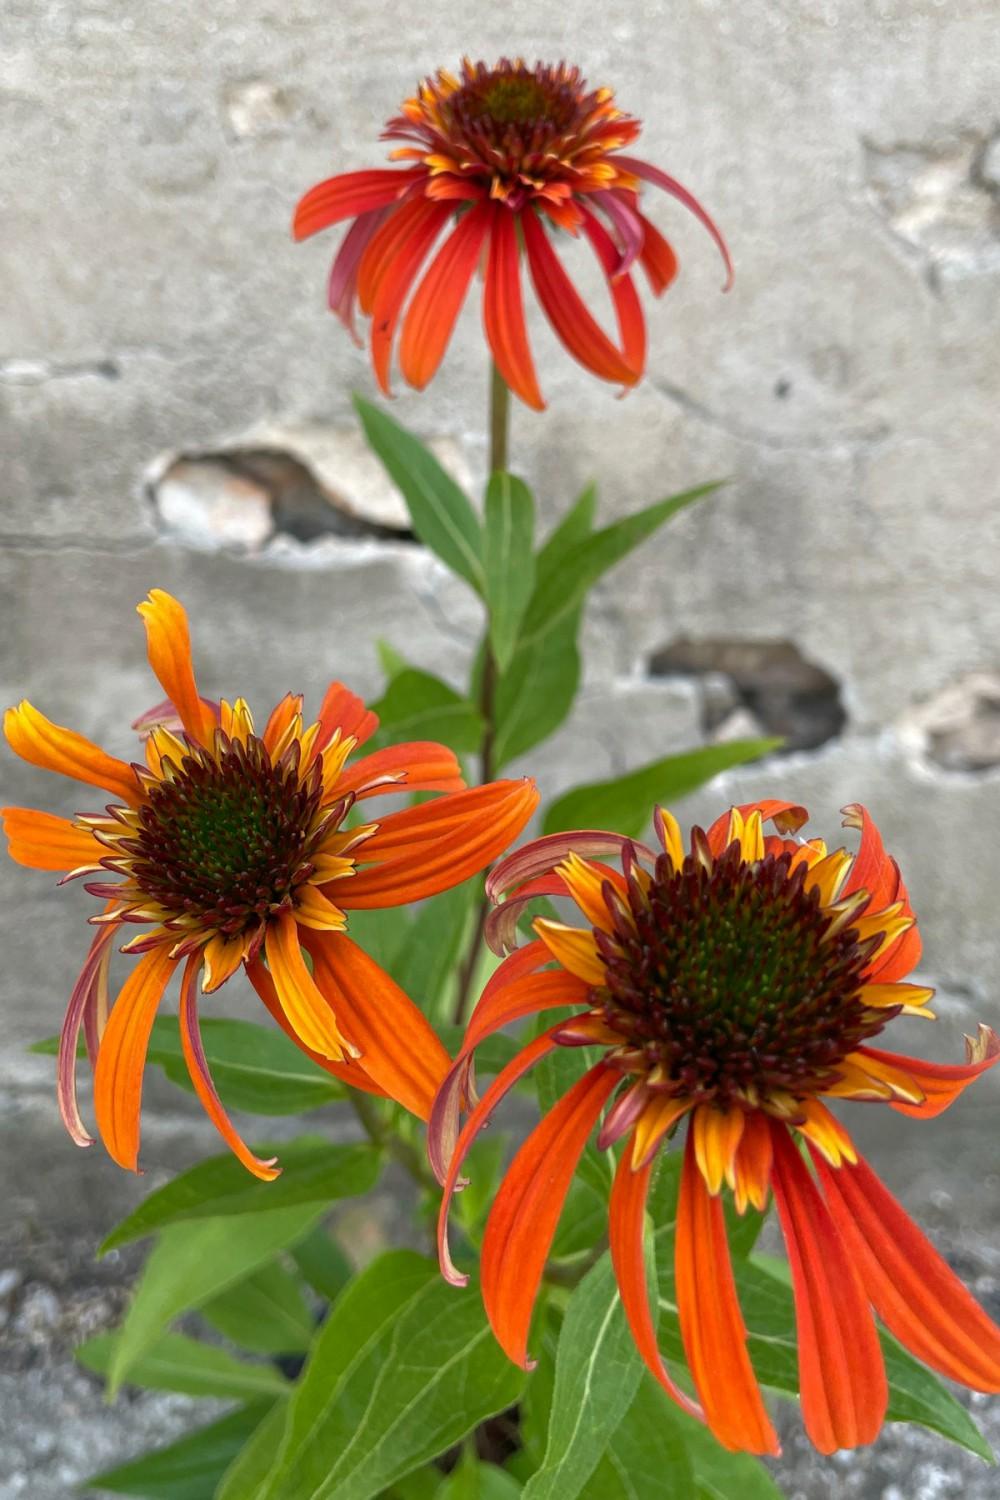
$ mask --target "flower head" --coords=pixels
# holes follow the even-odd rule
[[[823,1452],[873,1441],[884,1418],[888,1392],[872,1309],[891,1332],[934,1369],[977,1390],[1000,1391],[1000,1333],[862,1158],[828,1100],[879,1101],[914,1119],[935,1117],[1000,1056],[1000,1038],[982,1026],[962,1066],[942,1066],[879,1049],[871,1042],[900,1015],[927,1016],[932,991],[906,980],[921,954],[916,922],[901,875],[864,808],[845,808],[845,824],[861,833],[856,854],[792,836],[807,819],[803,807],[774,801],[734,808],[684,846],[674,818],[656,810],[660,852],[612,834],[584,833],[544,837],[504,860],[492,873],[490,938],[501,953],[512,944],[524,905],[539,895],[569,897],[584,915],[583,927],[538,918],[535,940],[507,957],[486,989],[431,1116],[431,1157],[445,1188],[439,1231],[444,1274],[459,1282],[447,1246],[447,1208],[469,1145],[501,1098],[535,1061],[557,1047],[597,1046],[600,1056],[519,1149],[491,1210],[483,1242],[482,1293],[495,1334],[512,1359],[524,1365],[532,1309],[560,1211],[580,1154],[606,1106],[596,1144],[622,1148],[610,1200],[610,1249],[626,1314],[642,1358],[672,1398],[705,1419],[727,1448],[776,1453],[778,1444],[751,1365],[728,1249],[722,1195],[728,1186],[738,1212],[764,1208],[773,1192],[789,1255],[798,1324],[801,1398],[807,1431]],[[682,1123],[686,1123],[675,1246],[676,1298],[685,1353],[700,1405],[675,1384],[659,1352],[647,1295],[642,1235],[651,1172]],[[456,1138],[459,1104],[470,1096],[473,1050],[493,1030],[527,1014],[570,1005],[580,1009],[529,1044],[494,1080]],[[616,854],[622,868],[595,862]]]
[[[544,407],[526,334],[520,264],[523,249],[540,304],[562,343],[579,362],[599,377],[629,388],[641,378],[645,361],[645,324],[630,270],[639,261],[657,297],[672,283],[678,266],[672,248],[639,207],[643,181],[664,189],[697,216],[713,237],[725,262],[728,286],[733,275],[728,250],[712,219],[684,187],[658,168],[623,153],[639,135],[640,123],[617,108],[611,89],[589,89],[577,68],[502,60],[494,67],[465,60],[459,78],[443,70],[426,80],[387,127],[382,138],[403,143],[391,153],[402,167],[348,172],[318,183],[304,195],[295,212],[294,233],[299,240],[349,218],[354,221],[332,266],[328,304],[355,337],[355,303],[371,320],[371,357],[379,385],[388,394],[393,341],[401,324],[400,365],[407,383],[423,389],[441,362],[477,265],[484,268],[483,309],[486,337],[503,380],[531,407]],[[608,284],[618,323],[620,345],[607,336],[584,305],[549,238],[555,228],[586,237]],[[404,305],[441,233],[451,229],[426,270],[403,317]]]
[[[325,1069],[361,1089],[391,1096],[424,1119],[450,1060],[419,1009],[347,934],[349,909],[398,906],[452,887],[485,867],[522,830],[538,798],[531,782],[500,782],[466,791],[453,753],[437,743],[405,743],[350,760],[377,728],[378,718],[339,682],[329,686],[316,721],[306,727],[299,695],[286,694],[259,733],[245,701],[213,703],[199,695],[192,666],[186,613],[174,598],[156,589],[139,608],[146,627],[150,663],[169,700],[136,722],[145,739],[145,764],[126,764],[22,702],[4,716],[6,739],[26,761],[110,792],[112,804],[72,820],[14,807],[2,812],[12,858],[28,867],[64,871],[63,881],[79,878],[103,906],[90,920],[97,930],[68,1007],[61,1037],[58,1068],[60,1110],[77,1144],[92,1144],[76,1106],[75,1057],[81,1028],[95,1069],[95,1113],[104,1144],[118,1164],[136,1169],[142,1078],[154,1015],[175,970],[182,970],[179,1018],[185,1059],[202,1104],[239,1159],[261,1178],[276,1176],[274,1162],[255,1158],[233,1128],[212,1083],[199,1032],[196,993],[215,991],[242,966],[279,1025]],[[369,822],[347,822],[354,806],[386,792],[443,792],[431,802]],[[109,966],[114,942],[129,926],[140,929],[121,949],[139,958],[109,1011]]]

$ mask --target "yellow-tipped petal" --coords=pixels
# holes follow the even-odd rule
[[[605,969],[597,949],[593,932],[574,928],[539,917],[534,924],[534,930],[556,960],[571,973],[594,985],[603,985],[605,981]]]

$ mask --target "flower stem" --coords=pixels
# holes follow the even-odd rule
[[[404,1167],[419,1186],[435,1192],[438,1185],[422,1153],[415,1145],[398,1134],[383,1116],[378,1105],[372,1097],[357,1089],[352,1088],[347,1091],[347,1098],[370,1141]]]
[[[489,420],[489,474],[505,469],[508,465],[510,417],[510,390],[494,361],[491,366]],[[492,780],[494,773],[495,694],[497,681],[496,662],[491,648],[487,628],[479,697],[479,707],[483,723],[483,735],[480,747],[480,781],[484,784]],[[458,984],[453,1015],[453,1024],[462,1024],[467,1017],[472,985],[480,953],[489,905],[484,898],[480,905],[475,927],[469,946],[459,968]]]

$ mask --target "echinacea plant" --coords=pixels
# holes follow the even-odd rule
[[[369,320],[371,366],[386,395],[396,340],[403,379],[422,390],[436,373],[476,275],[491,366],[490,471],[481,511],[421,443],[381,409],[356,398],[367,439],[408,505],[415,534],[479,599],[485,624],[462,691],[380,642],[386,689],[372,707],[334,680],[310,722],[295,690],[258,722],[247,703],[195,678],[186,610],[161,588],[138,605],[163,703],[137,706],[133,749],[120,759],[23,702],[5,716],[8,744],[26,762],[94,788],[97,805],[72,817],[8,807],[3,818],[13,860],[84,884],[94,931],[58,1037],[38,1045],[56,1056],[58,1109],[75,1144],[93,1145],[77,1093],[77,1057],[90,1056],[97,1133],[118,1165],[138,1172],[141,1092],[148,1067],[195,1093],[229,1149],[154,1190],[106,1239],[104,1250],[156,1236],[123,1324],[77,1351],[114,1394],[123,1382],[231,1400],[231,1410],[174,1444],[93,1478],[105,1491],[200,1500],[765,1500],[781,1493],[759,1458],[780,1454],[778,1401],[799,1402],[804,1429],[821,1455],[874,1442],[886,1421],[913,1421],[989,1460],[989,1445],[939,1375],[979,1392],[1000,1392],[1000,1331],[863,1158],[838,1111],[855,1100],[930,1121],[1000,1058],[1000,1040],[984,1025],[958,1065],[918,1059],[877,1046],[887,1025],[931,1015],[916,917],[900,872],[863,805],[843,809],[854,850],[800,835],[806,810],[791,801],[741,801],[684,841],[668,804],[777,746],[761,738],[696,748],[549,800],[533,837],[515,848],[539,807],[532,755],[570,717],[580,677],[579,626],[590,590],[621,558],[718,485],[706,482],[598,528],[589,488],[538,544],[534,496],[508,466],[509,393],[537,411],[545,406],[526,327],[524,268],[559,341],[590,372],[626,390],[642,378],[648,354],[635,267],[658,297],[675,281],[677,257],[647,214],[646,186],[663,188],[709,230],[732,283],[730,252],[712,218],[673,176],[629,154],[641,127],[574,67],[502,59],[428,77],[384,131],[394,166],[339,173],[307,191],[293,214],[297,239],[351,220],[332,266],[328,305],[356,338],[357,309]],[[387,1163],[396,1171],[381,1190],[415,1212],[403,1248],[375,1254],[353,1230]],[[562,264],[568,237],[586,241],[609,291],[618,333],[607,334]],[[230,1113],[295,1116],[317,1109],[309,1134],[247,1144]],[[512,1091],[533,1091],[542,1116],[515,1150],[489,1122]],[[763,1254],[756,1241],[773,1203],[789,1259]],[[316,635],[316,670],[340,672],[335,632]],[[247,1016],[209,1014],[217,990],[231,984]]]

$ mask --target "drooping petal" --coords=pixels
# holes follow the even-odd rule
[[[481,1269],[483,1303],[495,1335],[510,1359],[523,1368],[532,1368],[526,1351],[531,1318],[541,1278],[568,1189],[581,1154],[602,1107],[619,1080],[619,1073],[602,1062],[589,1070],[546,1115],[517,1152],[496,1195],[483,1238]]]
[[[15,862],[30,868],[55,871],[71,871],[92,866],[104,856],[106,851],[88,830],[75,827],[70,820],[40,811],[10,807],[0,809],[4,831],[8,839],[8,853]]]
[[[24,699],[17,707],[7,710],[4,716],[4,733],[14,752],[30,764],[103,789],[127,805],[135,806],[140,799],[139,785],[134,770],[123,761],[109,755],[83,736],[52,722]]]
[[[744,1111],[738,1108],[723,1110],[703,1105],[696,1110],[692,1118],[691,1129],[695,1158],[709,1193],[715,1196],[720,1192],[724,1181],[734,1186],[734,1166],[736,1154],[743,1134],[746,1118]]]
[[[519,1052],[498,1074],[469,1115],[452,1150],[440,1138],[430,1143],[429,1154],[432,1163],[444,1160],[448,1165],[443,1175],[441,1204],[439,1211],[437,1236],[440,1267],[445,1279],[455,1286],[465,1286],[469,1278],[457,1270],[451,1258],[448,1240],[448,1222],[451,1200],[459,1184],[459,1173],[470,1148],[479,1132],[487,1123],[493,1111],[514,1085],[545,1055],[557,1046],[553,1033],[549,1032],[536,1038]],[[432,1114],[430,1135],[434,1136],[440,1124],[439,1114],[435,1110]]]
[[[444,796],[430,803],[387,816],[361,848],[366,866],[336,894],[338,903],[348,908],[375,908],[409,903],[448,889],[482,870],[518,836],[538,804],[538,791],[529,778],[519,781],[502,781]]]
[[[136,607],[146,627],[148,657],[151,668],[173,704],[188,735],[201,746],[208,747],[213,743],[216,726],[215,716],[199,694],[194,674],[187,614],[182,605],[171,595],[160,589],[152,589],[147,599]]]
[[[339,729],[342,739],[353,738],[358,748],[364,744],[378,728],[379,722],[377,715],[367,708],[362,699],[338,681],[334,681],[327,689],[323,699],[317,721],[319,726],[314,748],[317,753],[326,748]]]
[[[391,396],[389,374],[395,331],[407,296],[431,248],[452,212],[451,204],[424,200],[422,213],[384,271],[375,293],[371,316],[371,355],[374,374],[384,395]]]
[[[678,267],[677,257],[671,245],[651,221],[641,214],[637,214],[643,231],[643,242],[640,259],[654,296],[660,297],[676,278]]]
[[[734,270],[729,250],[724,238],[714,221],[694,196],[675,179],[653,165],[628,156],[618,155],[615,162],[618,167],[658,186],[683,204],[703,225],[717,246],[726,270],[726,278],[722,289],[727,292],[733,284]]]
[[[784,1126],[772,1122],[773,1167],[772,1184],[793,1278],[799,1353],[800,1390],[805,1425],[812,1442],[824,1454],[873,1442],[882,1425],[888,1398],[882,1353],[868,1302],[835,1221]]]
[[[197,976],[201,961],[200,955],[194,954],[187,961],[181,984],[179,1007],[179,1025],[183,1054],[192,1083],[203,1108],[228,1146],[246,1169],[261,1179],[269,1182],[281,1174],[276,1167],[277,1157],[265,1160],[257,1157],[244,1142],[233,1126],[214,1085],[202,1042],[197,1009]]]
[[[813,1159],[833,1216],[879,1318],[912,1353],[943,1375],[978,1391],[1000,1391],[1000,1331],[865,1161],[833,1171],[815,1150]]]
[[[737,1211],[743,1215],[749,1203],[760,1212],[765,1212],[769,1193],[772,1158],[771,1134],[767,1119],[761,1113],[752,1113],[747,1118],[734,1163],[734,1198]]]
[[[618,834],[599,830],[585,830],[545,835],[530,842],[498,863],[487,878],[486,893],[490,901],[497,902],[502,895],[525,882],[551,872],[572,852],[587,858],[621,857],[629,846],[633,846],[641,856],[655,864],[655,853],[645,845]]]
[[[111,941],[118,929],[112,924],[99,928],[71,994],[61,1031],[57,1064],[57,1096],[61,1117],[68,1133],[76,1145],[86,1147],[93,1144],[93,1139],[84,1127],[77,1103],[76,1082],[77,1047],[81,1029],[93,1004],[97,985],[106,970]]]
[[[452,1062],[423,1013],[381,967],[345,935],[327,936],[311,932],[302,934],[304,945],[312,957],[316,982],[331,1004],[351,1041],[359,1048],[365,1070],[383,1090],[420,1119],[428,1119],[435,1095]]]
[[[699,1420],[705,1420],[705,1413],[673,1380],[659,1351],[656,1327],[650,1310],[643,1239],[645,1210],[653,1161],[637,1168],[631,1139],[626,1145],[616,1171],[609,1203],[609,1239],[613,1267],[627,1321],[640,1356],[655,1379],[680,1407]]]
[[[385,1091],[365,1072],[363,1059],[352,1059],[342,1062],[335,1062],[304,1045],[289,1021],[280,1003],[272,977],[261,960],[258,958],[247,963],[246,973],[263,1004],[283,1032],[319,1067],[343,1083],[379,1097],[385,1097]]]
[[[400,367],[405,380],[416,389],[423,389],[434,376],[444,355],[477,265],[492,215],[492,204],[485,202],[477,205],[462,217],[431,263],[407,310],[400,346]]]
[[[488,344],[499,371],[509,388],[532,409],[540,411],[546,407],[538,383],[525,323],[519,249],[514,215],[504,204],[494,204],[494,216],[486,274],[483,307],[484,325]]]
[[[137,961],[114,1004],[101,1040],[95,1069],[94,1108],[100,1135],[110,1156],[123,1168],[137,1172],[143,1075],[150,1034],[158,1006],[176,965],[165,946],[160,945]]]
[[[864,1068],[871,1067],[877,1077],[883,1076],[886,1069],[897,1070],[913,1081],[924,1097],[921,1101],[892,1100],[892,1107],[899,1112],[915,1118],[934,1118],[948,1108],[969,1084],[1000,1061],[1000,1037],[989,1027],[981,1024],[976,1038],[965,1037],[967,1060],[964,1065],[942,1065],[867,1046],[860,1046],[855,1053]]]
[[[220,988],[238,970],[244,959],[247,949],[247,939],[243,936],[231,939],[227,939],[215,934],[205,945],[201,958],[203,966],[203,992],[211,993]]]
[[[287,912],[268,923],[265,944],[268,965],[281,1006],[298,1040],[315,1052],[334,1061],[341,1061],[354,1050],[341,1033],[332,1007],[320,989],[302,957],[299,928],[292,914]]]
[[[710,1193],[699,1165],[693,1131],[688,1134],[681,1180],[675,1250],[676,1297],[686,1358],[709,1425],[722,1446],[733,1450],[775,1454],[780,1451],[777,1437],[768,1416],[747,1349],[747,1335],[733,1277],[721,1197]]]
[[[646,355],[646,329],[641,304],[632,279],[620,262],[612,240],[604,227],[586,207],[581,205],[584,231],[590,241],[605,273],[617,317],[623,357],[638,378],[642,376]]]
[[[396,745],[377,751],[354,762],[341,775],[335,788],[339,797],[351,791],[358,801],[374,796],[395,792],[405,793],[417,791],[459,791],[466,786],[454,751],[436,742],[411,742]]]
[[[505,898],[502,904],[491,909],[487,917],[484,932],[486,942],[491,951],[498,956],[512,955],[517,946],[519,923],[526,906],[540,897],[564,896],[568,894],[565,882],[561,875],[552,874],[540,877],[526,882]]]
[[[370,241],[383,219],[385,209],[376,209],[359,216],[347,232],[332,265],[328,282],[328,306],[345,328],[359,348],[363,344],[355,326],[355,307],[360,261]]]
[[[373,310],[375,297],[387,270],[406,243],[414,229],[427,219],[427,201],[423,193],[414,192],[387,214],[366,248],[359,266],[358,281],[358,294],[361,310],[369,317]]]
[[[387,205],[406,192],[416,179],[424,175],[423,169],[389,169],[364,170],[340,174],[316,184],[303,195],[296,207],[293,220],[293,235],[296,240],[302,240],[344,219],[367,213]]]
[[[593,373],[606,380],[628,386],[636,384],[638,374],[593,318],[560,262],[536,213],[529,209],[520,216],[531,276],[541,305],[558,337],[572,356]]]
[[[620,190],[606,190],[588,195],[603,211],[617,232],[621,243],[621,253],[617,255],[614,266],[609,269],[614,276],[623,276],[629,271],[641,254],[644,241],[643,219],[635,207],[636,198]],[[581,204],[581,210],[586,218],[586,207]]]

